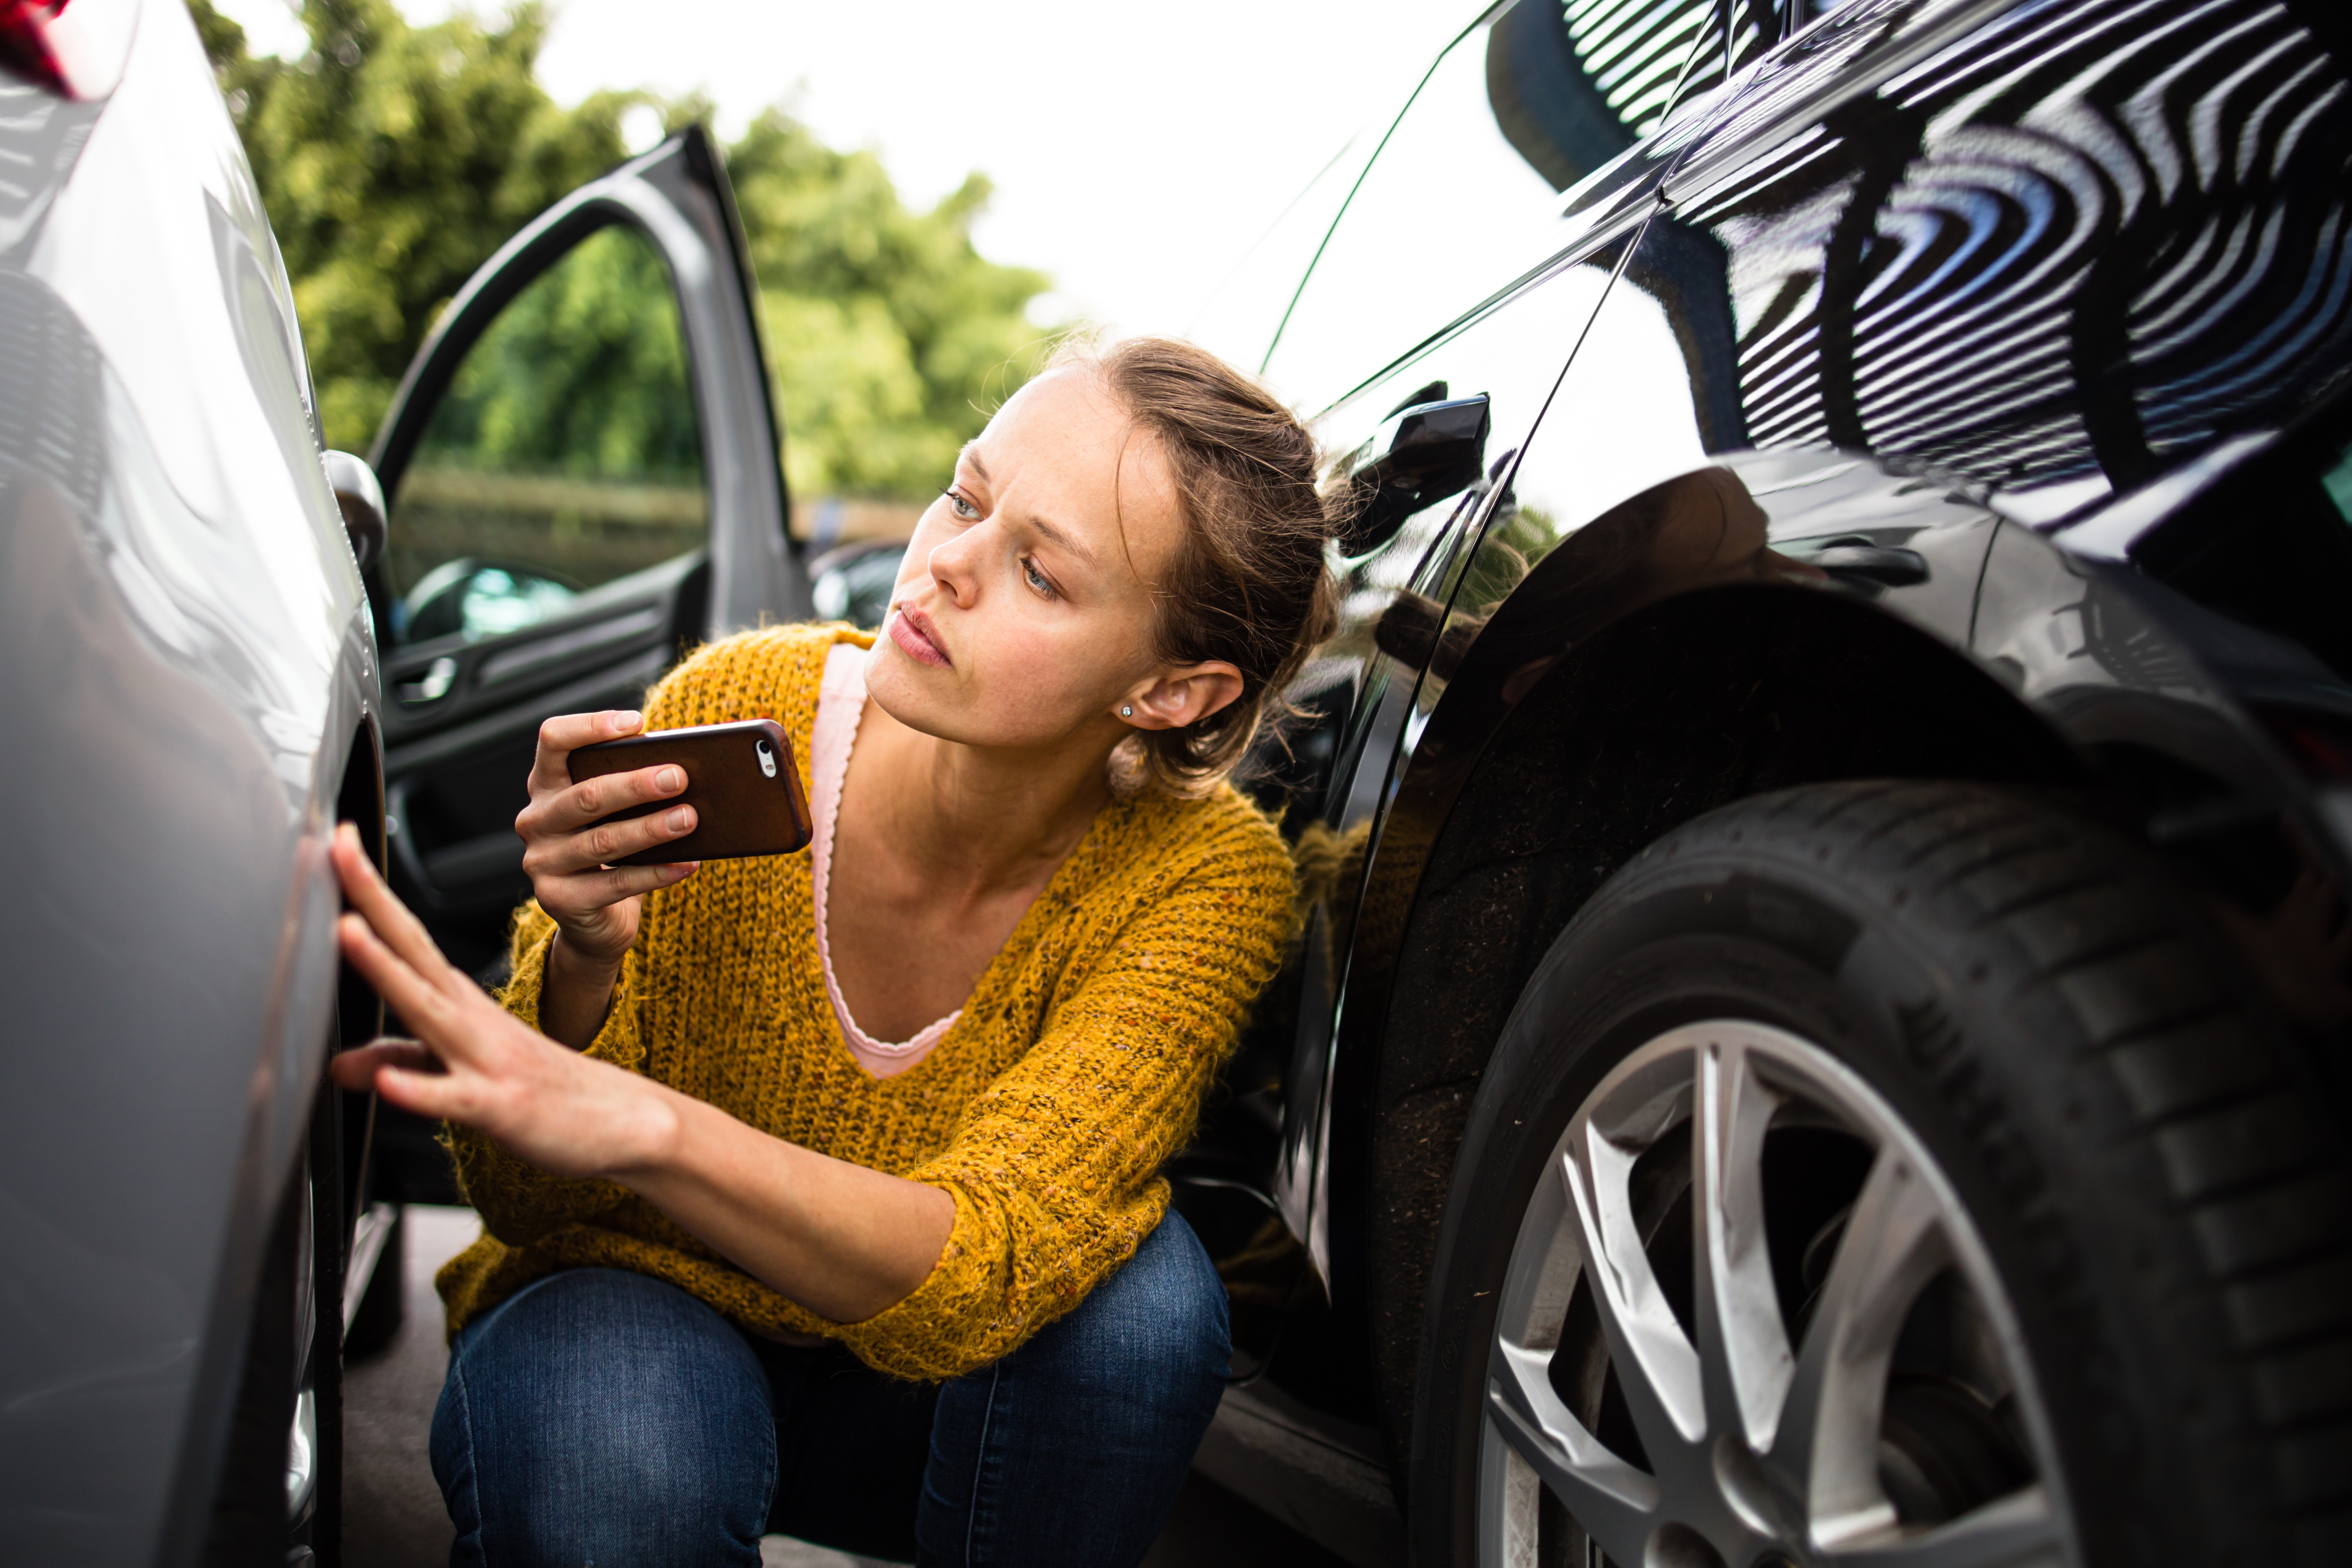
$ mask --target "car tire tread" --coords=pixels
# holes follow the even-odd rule
[[[1732,804],[1652,844],[1587,904],[1528,984],[1522,1012],[1549,982],[1564,949],[1624,941],[1601,929],[1645,887],[1686,873],[1685,862],[1748,862],[1829,889],[1864,920],[1931,934],[1956,966],[1898,1026],[1904,1054],[1967,1142],[2060,1333],[2072,1380],[2106,1414],[2089,1426],[2102,1474],[2127,1478],[2151,1441],[2194,1457],[2204,1518],[2244,1517],[2230,1499],[2260,1497],[2273,1551],[2287,1552],[2352,1501],[2352,1392],[2315,1377],[2311,1367],[2352,1363],[2352,1315],[2342,1291],[2352,1276],[2352,1172],[2336,1095],[2305,1047],[2274,1017],[2210,909],[2146,849],[2090,821],[2011,792],[1969,784],[1871,782],[1805,787]],[[1444,1335],[1460,1333],[1465,1312],[1440,1294],[1465,1277],[1445,1260],[1459,1222],[1449,1203],[1424,1321],[1423,1386]],[[1588,957],[1564,1020],[1593,1020],[1611,1012],[1624,970]],[[2036,1047],[2029,1062],[1988,1060],[1980,1037],[1989,1017]],[[1494,1131],[1474,1109],[1465,1157]],[[2235,1562],[2236,1541],[2216,1541],[2217,1562]],[[2066,1140],[2053,1170],[2052,1127]]]
[[[2211,1292],[2352,1258],[2344,1217],[2352,1212],[2352,1184],[2336,1149],[2335,1168],[2326,1168],[2329,1133],[2288,1062],[2245,1027],[2243,1004],[2213,972],[2214,942],[2184,938],[2180,894],[2150,898],[2140,856],[2103,835],[2052,815],[2038,831],[2003,823],[2001,853],[1984,843],[1987,818],[2008,816],[2017,803],[1995,793],[1958,786],[1921,785],[1855,798],[1856,806],[1894,805],[1882,829],[1890,839],[1934,832],[1908,860],[1930,875],[1926,897],[1971,905],[1976,935],[2009,942],[2041,962],[2018,992],[2049,994],[2079,1020],[2087,1059],[2106,1068],[2125,1051],[2144,1051],[2136,1100],[2164,1108],[2159,1119],[2140,1118],[2123,1141],[2143,1144],[2165,1176],[2167,1203],[2189,1219]],[[2258,1119],[2277,1132],[2272,1148],[2246,1151],[2249,1165],[2224,1180],[2185,1148],[2183,1131]],[[2350,1463],[2316,1491],[2299,1440],[2277,1449],[2282,1502],[2340,1500]],[[2343,1421],[2347,1401],[2283,1421],[2284,1405],[2257,1400],[2259,1425],[2279,1440]],[[2352,1340],[2339,1326],[2299,1342],[2288,1354],[2346,1363]],[[2242,1333],[2231,1336],[2257,1388],[2275,1378],[2279,1352]],[[1807,824],[1823,829],[1845,814],[1835,811]],[[2105,942],[2081,940],[2104,928]]]

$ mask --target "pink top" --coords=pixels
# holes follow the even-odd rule
[[[842,995],[831,958],[826,917],[831,852],[846,771],[867,697],[864,672],[866,651],[851,643],[840,642],[830,649],[823,675],[811,742],[812,844],[815,938],[827,994],[845,1044],[860,1065],[877,1079],[894,1076],[917,1065],[959,1019],[961,1010],[936,1021],[908,1041],[894,1044],[873,1039],[856,1024]]]

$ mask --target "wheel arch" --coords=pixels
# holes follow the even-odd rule
[[[172,1568],[195,1563],[204,1549],[210,1510],[229,1456],[230,1423],[244,1371],[247,1333],[283,1187],[299,1164],[299,1142],[293,1170],[279,1168],[266,1157],[268,1125],[257,1110],[243,1131],[221,1247],[204,1312],[198,1364],[166,1491],[157,1562]],[[381,739],[375,712],[373,650],[366,658],[348,655],[338,674],[339,693],[329,733],[349,729],[340,757],[331,741],[320,743],[310,809],[356,823],[369,852],[383,863],[385,823]],[[328,1034],[318,1042],[322,1054],[380,1032],[381,1005],[372,989],[338,958],[335,1015],[317,1020]],[[364,1175],[366,1118],[345,1117],[336,1154],[344,1161],[344,1194],[356,1192]],[[303,1114],[312,1137],[330,1128],[314,1101]],[[365,610],[361,608],[350,635],[365,638]],[[339,1211],[331,1218],[349,1238],[349,1216]],[[339,759],[340,773],[329,773],[328,764]]]
[[[1350,1021],[1336,1060],[1330,1173],[1336,1289],[1362,1300],[1391,1462],[1404,1459],[1430,1256],[1472,1096],[1519,992],[1555,939],[1617,868],[1684,822],[1737,800],[1794,785],[1875,777],[1953,778],[2082,795],[2093,783],[2084,760],[2047,721],[1966,656],[1913,623],[1842,595],[1742,585],[1697,591],[1634,612],[1565,654],[1535,652],[1498,617],[1433,707],[1370,866],[1351,945]]]

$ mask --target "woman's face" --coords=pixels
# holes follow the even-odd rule
[[[926,510],[908,552],[867,675],[868,691],[887,713],[917,731],[967,744],[1011,749],[1052,746],[1091,731],[1106,744],[1136,727],[1188,722],[1216,707],[1216,673],[1231,666],[1166,667],[1152,650],[1153,590],[1181,542],[1182,521],[1173,483],[1157,441],[1135,428],[1091,369],[1066,368],[1034,379],[1016,393],[960,456],[951,487]],[[1131,721],[1118,717],[1121,703],[1136,708]]]

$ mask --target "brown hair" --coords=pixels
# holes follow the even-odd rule
[[[1181,542],[1155,592],[1157,652],[1171,664],[1228,661],[1242,673],[1243,692],[1229,705],[1181,729],[1137,732],[1115,760],[1128,777],[1181,794],[1198,794],[1232,772],[1264,725],[1289,711],[1280,694],[1336,625],[1337,588],[1324,556],[1334,525],[1317,487],[1318,465],[1314,441],[1300,421],[1262,385],[1202,349],[1171,339],[1142,337],[1103,347],[1084,339],[1062,345],[1051,363],[1091,368],[1139,427],[1156,437],[1169,467],[1185,526]]]

